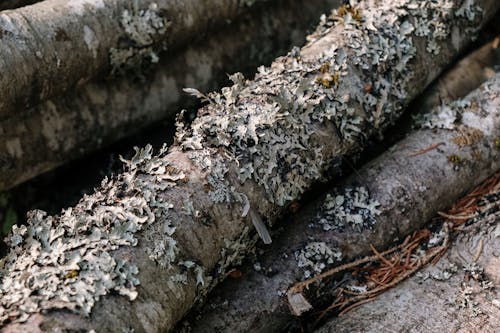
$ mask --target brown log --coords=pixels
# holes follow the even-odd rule
[[[289,204],[303,196],[314,184],[339,170],[342,157],[359,152],[369,138],[379,133],[400,116],[405,105],[422,91],[471,39],[476,29],[481,27],[500,6],[496,1],[483,0],[462,6],[462,2],[446,0],[450,7],[434,1],[363,1],[355,7],[342,7],[323,22],[302,49],[294,49],[287,56],[279,58],[269,67],[263,67],[252,81],[243,80],[240,74],[232,76],[234,86],[206,95],[190,90],[207,103],[190,126],[178,124],[177,143],[153,156],[149,147],[140,150],[127,164],[127,171],[110,180],[105,180],[100,188],[57,216],[46,216],[40,211],[33,211],[26,227],[15,228],[9,240],[10,250],[4,261],[0,289],[0,319],[5,324],[3,332],[81,330],[155,332],[167,331],[225,275],[228,269],[255,247],[253,224],[266,241],[266,227],[284,214]],[[421,36],[422,28],[438,25],[441,30]],[[372,89],[363,89],[368,82]]]

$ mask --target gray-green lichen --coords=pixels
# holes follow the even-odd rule
[[[424,114],[420,114],[415,117],[414,122],[416,127],[434,129],[448,129],[450,130],[467,128],[476,130],[483,135],[489,135],[495,132],[500,115],[497,109],[498,101],[500,97],[498,92],[500,88],[500,75],[497,74],[482,85],[480,91],[476,91],[462,99],[446,102],[432,111]],[[481,108],[476,106],[481,105]]]
[[[354,188],[348,187],[340,190],[336,190],[333,194],[328,194],[323,202],[316,220],[322,227],[325,231],[332,230],[344,230],[347,226],[358,231],[372,227],[376,222],[376,216],[380,214],[379,207],[380,203],[370,197],[368,190],[364,187],[356,187]]]
[[[188,131],[182,134],[181,146],[186,150],[197,150],[206,147],[223,148],[239,166],[239,181],[253,180],[264,188],[270,201],[282,206],[299,197],[312,183],[321,179],[325,169],[336,163],[329,156],[342,156],[342,148],[335,152],[320,140],[329,126],[335,126],[344,147],[359,144],[371,133],[379,130],[399,114],[403,108],[408,85],[414,73],[408,70],[408,64],[414,57],[416,50],[412,37],[417,29],[425,26],[434,32],[426,37],[429,43],[449,36],[452,15],[459,9],[456,1],[444,1],[447,5],[442,7],[436,6],[434,1],[399,0],[395,2],[369,1],[353,2],[342,10],[334,11],[330,17],[324,17],[318,30],[309,38],[310,44],[321,39],[332,29],[341,25],[342,43],[333,43],[313,56],[294,50],[286,57],[280,58],[269,67],[260,67],[254,81],[246,81],[240,73],[230,76],[234,83],[231,87],[223,88],[221,93],[201,94],[193,89],[189,91],[207,103]],[[229,199],[228,194],[219,192],[213,197],[216,202]]]
[[[312,242],[307,244],[304,248],[299,251],[295,252],[295,258],[299,267],[304,269],[304,278],[306,279],[311,277],[315,273],[321,273],[326,268],[337,262],[342,260],[342,253],[340,249],[335,248],[331,248],[324,242]]]
[[[157,63],[159,58],[153,47],[158,38],[166,33],[169,23],[166,18],[163,17],[161,12],[156,3],[152,2],[147,9],[139,9],[134,1],[132,10],[125,9],[121,14],[120,24],[124,31],[126,39],[119,48],[111,48],[109,52],[110,62],[112,69],[112,73],[118,73],[133,69],[140,69],[144,63]]]
[[[163,221],[165,234],[163,239],[169,240],[166,246],[151,249],[150,254],[153,259],[159,259],[162,264],[168,265],[175,260],[176,249],[174,240],[170,238],[175,230],[175,224],[167,217],[172,205],[160,198],[159,194],[167,188],[176,186],[176,182],[185,178],[183,173],[171,168],[163,156],[167,149],[162,149],[159,155],[153,157],[151,145],[143,149],[137,149],[135,156],[130,160],[124,160],[128,170],[115,179],[105,179],[96,193],[92,195],[86,195],[75,207],[64,210],[60,216],[47,216],[44,212],[35,210],[29,213],[27,226],[14,227],[7,241],[11,249],[8,255],[2,261],[0,292],[0,323],[11,320],[23,322],[30,314],[49,309],[65,308],[85,316],[89,315],[94,304],[102,296],[114,291],[133,300],[137,297],[136,286],[141,282],[137,279],[138,269],[134,263],[114,256],[114,251],[123,246],[137,246],[136,234],[146,225],[158,221]]]

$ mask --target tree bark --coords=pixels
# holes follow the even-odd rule
[[[414,132],[386,152],[357,171],[335,189],[324,195],[290,217],[283,232],[275,243],[258,255],[257,264],[243,267],[241,278],[227,280],[215,289],[206,305],[198,312],[194,312],[186,322],[179,326],[179,331],[188,326],[190,332],[263,332],[292,331],[311,326],[292,315],[286,296],[287,289],[295,283],[339,264],[338,258],[328,264],[325,254],[321,260],[312,260],[304,267],[298,267],[305,263],[300,254],[311,248],[310,244],[323,244],[334,253],[341,253],[343,262],[347,262],[371,253],[370,245],[381,251],[415,231],[423,227],[437,212],[445,209],[466,193],[500,168],[500,151],[495,143],[500,135],[500,73],[464,99],[473,106],[463,110],[464,119],[477,112],[485,115],[480,124],[456,121],[451,129],[425,129]],[[331,205],[337,196],[352,197],[357,191],[360,196],[359,187],[365,188],[369,194],[368,200],[362,201],[360,207],[378,203],[376,209],[380,213],[364,215],[363,223],[348,222],[351,216],[343,216],[340,209],[332,210]],[[463,146],[462,137],[478,125],[486,129],[483,137]],[[449,113],[450,105],[436,110],[432,119],[445,118]],[[353,331],[353,327],[370,327],[374,320],[363,320],[355,326],[344,326],[346,331]],[[450,156],[459,156],[462,161],[458,164],[450,163]],[[316,296],[324,294],[313,289],[307,294]],[[442,142],[434,150],[424,150]],[[337,330],[342,324],[332,324]],[[379,311],[392,311],[381,307]],[[317,300],[310,296],[313,305]],[[459,101],[452,105],[461,105]],[[358,316],[353,321],[362,319]]]
[[[495,74],[495,67],[500,66],[500,49],[499,44],[500,40],[500,36],[498,36],[480,48],[476,50],[456,64],[453,69],[446,72],[433,84],[421,98],[425,103],[421,106],[425,110],[429,110],[436,105],[452,100],[463,97],[476,88],[478,83],[484,82]]]
[[[500,250],[498,217],[492,222],[480,221],[465,230],[454,243],[445,256],[434,266],[427,267],[417,275],[381,295],[371,303],[365,304],[341,317],[335,318],[317,331],[318,333],[335,332],[425,332],[433,333],[444,332],[470,333],[477,332],[496,332],[500,326],[499,303],[500,263],[498,255]],[[445,277],[447,272],[451,277]]]
[[[239,75],[232,76],[235,84],[217,93],[206,95],[190,90],[208,103],[200,109],[198,117],[187,129],[179,122],[176,136],[177,144],[153,156],[148,146],[127,163],[128,170],[114,179],[103,181],[101,188],[58,216],[46,216],[40,212],[32,212],[27,227],[15,228],[9,240],[11,248],[4,261],[3,278],[0,287],[0,318],[6,325],[2,331],[100,330],[113,332],[132,329],[136,332],[158,332],[168,330],[226,274],[227,269],[255,247],[253,224],[263,239],[267,239],[265,224],[271,224],[284,213],[288,205],[299,198],[314,184],[331,174],[338,173],[342,157],[359,152],[369,138],[380,132],[399,116],[404,106],[424,89],[469,41],[473,34],[498,8],[497,1],[480,1],[463,6],[457,1],[450,1],[448,7],[439,2],[394,0],[388,1],[364,1],[355,7],[343,7],[325,19],[304,48],[292,50],[286,57],[279,58],[268,68],[262,67],[253,81],[246,81]],[[421,27],[440,26],[439,33],[418,37]]]
[[[196,43],[161,60],[157,67],[142,80],[131,78],[120,78],[114,80],[91,82],[61,97],[50,100],[31,109],[17,114],[0,122],[0,190],[7,189],[73,159],[106,145],[146,126],[165,118],[172,120],[181,108],[194,108],[193,98],[182,92],[182,88],[189,86],[205,91],[217,90],[227,79],[227,74],[237,71],[252,72],[259,64],[270,63],[275,57],[286,53],[292,45],[302,45],[307,30],[317,18],[317,12],[325,11],[336,4],[338,0],[327,0],[307,2],[296,0],[285,0],[263,7],[256,8],[250,13],[245,14],[232,24],[200,43]]]
[[[134,70],[139,72],[145,67],[158,61],[159,52],[168,48],[169,52],[189,41],[197,40],[209,31],[234,19],[255,1],[223,0],[204,1],[188,0],[177,1],[165,0],[152,1],[140,0],[131,1],[121,0],[104,1],[100,0],[47,0],[26,7],[0,12],[0,70],[3,74],[0,78],[0,120],[10,117],[51,97],[58,96],[96,76],[105,76],[111,73],[121,73],[125,75],[134,75]]]

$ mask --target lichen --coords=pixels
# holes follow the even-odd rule
[[[446,6],[441,7],[432,1],[419,1],[402,0],[388,3],[377,1],[359,2],[351,1],[350,5],[323,17],[319,29],[307,39],[312,45],[338,26],[344,40],[332,44],[314,56],[294,49],[286,57],[280,58],[269,67],[260,67],[254,80],[248,82],[240,73],[231,76],[234,85],[222,89],[221,93],[203,94],[193,89],[188,91],[208,104],[199,111],[199,116],[189,129],[184,128],[179,141],[185,151],[201,150],[205,147],[224,148],[230,162],[239,165],[238,179],[242,183],[250,179],[264,188],[270,202],[283,206],[296,199],[313,183],[321,179],[325,169],[336,169],[331,157],[342,155],[345,147],[353,147],[384,127],[401,113],[413,73],[408,68],[409,62],[414,58],[416,50],[413,39],[417,27],[428,27],[433,33],[425,37],[430,41],[448,38],[453,14],[458,8],[455,1],[445,1]],[[334,125],[342,146],[331,152],[331,146],[321,143],[322,136],[332,136],[324,129]],[[226,186],[213,190],[213,199],[218,202],[231,202],[231,194],[225,191]]]
[[[497,111],[497,107],[498,92],[500,88],[500,75],[497,74],[484,83],[481,87],[462,99],[446,102],[433,110],[424,114],[419,114],[414,117],[414,126],[419,128],[456,130],[460,133],[460,137],[453,139],[456,144],[461,145],[473,144],[480,140],[482,137],[494,134],[500,115]],[[477,107],[481,104],[481,108]]]
[[[368,190],[364,187],[348,187],[343,189],[335,190],[332,194],[328,194],[323,202],[319,212],[315,219],[322,227],[325,231],[332,230],[343,230],[347,227],[351,228],[357,231],[373,227],[376,222],[376,216],[380,214],[380,203],[370,197]]]
[[[26,320],[30,314],[49,309],[65,308],[85,316],[89,315],[93,306],[102,296],[114,291],[133,300],[137,297],[136,286],[141,282],[137,279],[138,269],[134,263],[114,256],[114,251],[123,246],[137,246],[136,234],[148,224],[161,219],[167,226],[165,240],[176,231],[168,217],[171,204],[160,199],[159,194],[167,188],[176,186],[176,182],[183,179],[183,173],[169,167],[164,155],[166,148],[162,148],[159,155],[153,157],[151,145],[142,149],[137,149],[135,156],[130,160],[124,160],[127,170],[115,179],[104,179],[99,190],[94,195],[86,195],[75,207],[64,210],[59,216],[47,216],[45,212],[37,210],[30,212],[26,226],[14,227],[7,241],[11,249],[4,261],[1,273],[0,296],[0,322],[11,320],[22,322]],[[168,264],[175,259],[175,240],[168,247],[151,249],[152,256],[161,257],[164,263]]]
[[[135,1],[131,10],[126,9],[121,12],[120,24],[124,32],[125,38],[118,47],[110,49],[109,54],[112,74],[118,74],[133,71],[141,70],[149,64],[159,62],[159,57],[153,45],[157,42],[159,37],[165,34],[170,23],[163,15],[157,4],[153,2],[149,5],[147,9],[140,9]]]
[[[335,248],[331,248],[324,242],[312,242],[307,244],[304,248],[299,251],[295,252],[295,258],[299,267],[304,269],[304,278],[306,279],[312,276],[313,273],[321,273],[326,268],[330,266],[334,263],[342,260],[342,253],[340,249]]]

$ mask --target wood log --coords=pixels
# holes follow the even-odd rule
[[[134,132],[163,119],[174,120],[175,115],[183,108],[195,108],[194,98],[181,91],[185,86],[195,87],[203,92],[220,88],[227,80],[227,73],[239,71],[252,74],[258,65],[271,62],[274,58],[287,52],[292,45],[302,45],[307,31],[317,20],[317,13],[329,9],[338,4],[337,0],[318,0],[305,3],[299,0],[281,0],[269,5],[257,7],[220,31],[202,41],[161,59],[155,69],[141,79],[131,77],[91,82],[61,97],[52,99],[31,109],[0,121],[0,191],[9,188],[78,157],[107,145]]]
[[[364,304],[343,316],[333,319],[316,332],[318,333],[335,332],[427,332],[431,333],[446,332],[469,333],[496,332],[500,326],[499,304],[500,264],[498,254],[500,250],[500,243],[498,239],[500,232],[498,211],[481,219],[474,225],[464,228],[463,233],[456,239],[447,253],[435,266],[430,266],[408,280],[381,295],[371,303]]]
[[[223,0],[204,1],[190,0],[175,1],[169,0],[150,1],[146,0],[108,0],[46,0],[30,6],[0,12],[0,70],[3,74],[0,78],[0,120],[10,117],[51,97],[59,96],[78,85],[84,83],[97,76],[106,76],[112,73],[122,73],[128,75],[135,70],[140,70],[158,61],[160,53],[168,48],[169,52],[180,46],[198,39],[209,31],[221,26],[237,17],[256,1]]]
[[[271,224],[286,211],[288,205],[298,199],[314,184],[332,174],[338,173],[342,157],[360,151],[367,139],[380,132],[401,115],[404,106],[424,89],[467,43],[473,35],[500,6],[496,1],[463,2],[442,0],[446,2],[400,0],[382,1],[377,0],[341,7],[323,22],[304,47],[276,60],[270,67],[263,67],[252,81],[245,80],[239,75],[233,75],[234,86],[206,95],[190,89],[207,103],[189,127],[179,122],[175,145],[153,156],[150,147],[138,150],[136,156],[126,162],[127,170],[115,178],[104,180],[100,188],[57,216],[49,216],[39,211],[33,211],[26,226],[16,227],[9,238],[10,250],[4,261],[0,288],[0,320],[4,323],[3,332],[81,330],[155,332],[170,330],[179,319],[218,282],[224,278],[228,268],[239,261],[255,244],[253,224],[264,241],[269,241],[265,225]],[[441,28],[429,34],[425,29],[435,25]]]
[[[289,304],[286,293],[293,284],[341,264],[340,259],[347,262],[372,253],[371,245],[381,251],[402,240],[408,235],[424,226],[437,212],[445,209],[487,177],[500,169],[500,151],[496,142],[500,136],[500,73],[465,99],[448,104],[434,111],[428,119],[446,119],[453,123],[450,129],[436,129],[441,126],[433,122],[425,122],[435,128],[419,130],[409,135],[386,152],[357,171],[337,187],[294,214],[285,223],[286,227],[278,239],[271,247],[263,249],[255,265],[244,266],[241,270],[241,278],[229,279],[216,288],[210,296],[207,304],[178,327],[179,332],[188,327],[190,332],[261,332],[294,331],[315,326],[292,315],[294,307]],[[310,287],[308,304],[318,302],[327,292]],[[353,326],[344,326],[348,332],[355,327],[370,327],[376,319]],[[457,113],[453,113],[462,105],[470,105]],[[469,137],[470,133],[481,133],[485,135]],[[485,118],[475,118],[476,113],[482,114]],[[337,330],[342,324],[331,324]],[[456,119],[463,114],[462,122]]]

